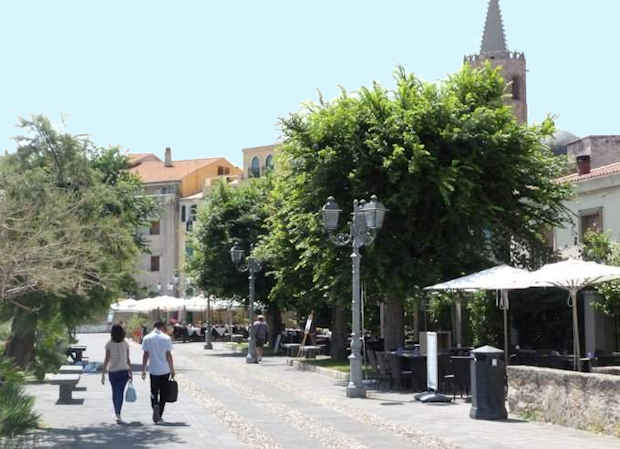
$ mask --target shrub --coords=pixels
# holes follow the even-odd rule
[[[39,422],[39,416],[33,411],[34,401],[33,397],[25,394],[23,388],[24,374],[13,366],[9,359],[2,359],[0,362],[0,438],[5,437],[11,438],[24,433],[37,427]]]

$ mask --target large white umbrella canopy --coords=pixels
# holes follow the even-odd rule
[[[445,282],[426,287],[425,290],[469,291],[476,290],[501,290],[500,300],[498,306],[503,310],[504,320],[504,341],[505,361],[508,365],[508,331],[507,327],[509,303],[508,291],[514,289],[522,289],[529,288],[533,282],[532,273],[526,270],[515,268],[504,264]]]
[[[585,287],[608,281],[615,280],[620,278],[620,267],[601,264],[594,262],[575,259],[569,259],[565,261],[549,264],[532,273],[532,282],[531,286],[543,287],[548,286],[554,286],[566,289],[581,289]]]
[[[532,284],[531,272],[506,265],[500,265],[495,267],[431,286],[425,288],[425,290],[504,290],[529,288]]]
[[[147,298],[137,301],[137,304],[135,308],[136,311],[145,312],[150,312],[154,310],[158,310],[166,312],[171,311],[175,311],[183,308],[184,299],[168,296],[159,296],[157,297]]]
[[[191,298],[184,301],[183,306],[187,312],[203,312],[207,310],[208,306],[208,299],[203,296],[196,296]]]
[[[565,261],[549,264],[532,273],[532,286],[539,287],[548,287],[550,286],[562,288],[569,291],[572,304],[573,329],[574,347],[575,367],[579,369],[580,365],[579,357],[581,353],[580,349],[577,306],[577,293],[583,288],[604,282],[620,279],[620,267],[605,265],[590,261],[586,261],[574,259],[570,259]]]
[[[121,300],[115,303],[111,304],[110,309],[115,312],[131,312],[135,311],[136,306],[138,302],[135,299],[129,298],[127,299]]]

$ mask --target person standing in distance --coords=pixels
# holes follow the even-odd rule
[[[155,424],[161,422],[165,404],[165,390],[170,376],[174,379],[175,373],[172,355],[172,343],[170,337],[164,332],[165,328],[165,324],[161,321],[156,321],[154,325],[153,331],[144,337],[142,345],[144,353],[142,363],[142,379],[145,379],[147,362],[149,365],[151,396],[151,404],[153,411],[152,419]]]
[[[267,340],[268,335],[269,331],[268,325],[265,323],[263,315],[258,315],[257,320],[253,324],[254,337],[255,339],[257,356],[257,360],[259,363],[262,359],[264,351],[264,346]]]

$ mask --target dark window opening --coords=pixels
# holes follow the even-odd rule
[[[250,171],[252,177],[260,177],[260,163],[259,158],[255,156],[252,160],[251,162],[251,166]]]
[[[156,272],[160,271],[160,256],[151,256],[150,261],[150,271],[152,272]]]
[[[187,206],[183,205],[181,207],[181,221],[184,222],[186,221],[186,207]]]
[[[521,96],[520,95],[520,82],[519,78],[515,76],[515,77],[512,78],[512,96],[513,100],[520,100]]]
[[[602,223],[602,211],[600,210],[592,213],[581,215],[580,220],[581,227],[580,231],[581,237],[581,242],[583,242],[586,232],[590,231],[599,232],[603,232]]]
[[[160,233],[160,221],[153,221],[150,226],[149,233],[151,235],[159,235]]]

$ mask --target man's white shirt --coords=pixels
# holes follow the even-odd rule
[[[162,375],[170,373],[170,368],[165,354],[169,351],[172,352],[172,343],[170,337],[156,328],[143,339],[142,347],[144,351],[149,353],[149,372],[153,375]]]

